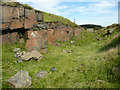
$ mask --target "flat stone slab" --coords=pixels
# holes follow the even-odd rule
[[[22,71],[18,71],[17,74],[9,79],[8,80],[9,85],[13,88],[28,88],[31,84],[31,78],[28,73],[29,72],[25,71],[21,70]]]
[[[37,77],[41,78],[40,79],[45,77],[48,73],[45,71],[41,71],[37,73],[36,76]]]

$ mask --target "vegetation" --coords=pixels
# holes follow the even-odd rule
[[[86,25],[80,25],[81,27],[90,28],[94,28],[98,27],[99,29],[103,27],[100,25],[88,24],[84,24]]]
[[[2,65],[3,73],[3,87],[7,87],[9,88],[7,81],[10,77],[14,76],[19,70],[24,70],[28,71],[30,76],[32,79],[32,83],[31,88],[116,88],[120,87],[118,84],[119,80],[112,72],[112,68],[116,66],[118,66],[118,59],[119,61],[118,54],[118,49],[117,47],[119,44],[114,47],[107,48],[106,45],[107,47],[106,41],[107,42],[117,33],[114,33],[110,36],[108,38],[104,38],[104,40],[98,41],[97,42],[96,37],[98,37],[98,33],[94,33],[86,31],[82,31],[80,35],[81,36],[75,36],[70,40],[73,40],[77,42],[75,43],[70,43],[70,41],[64,42],[57,42],[63,44],[62,46],[58,46],[56,47],[48,44],[48,49],[49,53],[47,54],[43,54],[43,56],[42,60],[35,61],[35,60],[28,61],[24,61],[24,63],[15,63],[16,58],[15,60],[14,56],[15,54],[12,50],[16,47],[20,48],[25,51],[24,44],[4,44],[2,48],[2,55],[3,61]],[[41,79],[35,77],[35,74],[42,70],[44,70],[48,72],[47,76],[45,78]],[[73,50],[73,52],[71,53],[65,53],[61,51],[63,50]],[[50,72],[51,67],[56,67],[57,71],[54,72]],[[114,43],[114,40],[109,44],[111,47],[111,43]],[[103,48],[105,49],[101,51],[102,47]]]
[[[21,5],[23,5],[18,2],[2,2],[2,5],[5,5],[13,7],[17,7]]]
[[[56,15],[45,12],[43,12],[44,17],[44,21],[47,22],[53,22],[57,21],[62,23],[63,24],[68,26],[75,27],[78,25],[65,18],[61,16]]]
[[[33,8],[30,6],[26,4],[22,4],[22,5],[24,8],[32,10]]]

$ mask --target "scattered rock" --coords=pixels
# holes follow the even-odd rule
[[[75,41],[71,41],[70,43],[77,43]]]
[[[31,84],[31,78],[28,73],[29,72],[25,71],[21,70],[22,71],[18,71],[17,74],[9,79],[8,80],[9,85],[13,88],[28,88]]]
[[[40,79],[44,77],[48,74],[46,71],[41,71],[37,73],[36,76],[37,77],[41,78]]]
[[[20,58],[16,58],[18,59],[18,62],[24,63],[23,62]]]
[[[62,50],[62,52],[68,53],[72,53],[74,51],[72,50]]]
[[[14,48],[13,51],[16,52],[20,51],[20,48]]]
[[[37,60],[42,58],[42,57],[41,53],[36,50],[32,50],[34,51],[28,52],[20,57],[22,58],[20,59],[24,60],[28,60],[33,59]]]
[[[49,70],[52,71],[56,71],[58,69],[55,67],[53,67]]]
[[[18,51],[15,55],[14,57],[16,58],[20,57],[28,52],[24,51]]]

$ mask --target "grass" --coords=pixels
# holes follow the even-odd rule
[[[68,19],[61,16],[56,15],[45,12],[43,12],[44,17],[44,21],[47,22],[53,22],[57,21],[60,22],[65,25],[73,27],[73,28],[77,26],[78,25],[74,23],[69,20]]]
[[[32,84],[29,88],[117,88],[119,87],[118,83],[118,79],[114,75],[112,72],[112,68],[116,66],[118,66],[118,55],[117,48],[112,48],[106,51],[100,52],[99,53],[99,49],[106,46],[106,41],[108,41],[107,39],[100,41],[95,40],[96,33],[86,32],[88,31],[84,31],[79,35],[81,36],[75,36],[70,40],[74,40],[77,42],[73,44],[70,44],[70,41],[62,42],[58,42],[63,44],[63,46],[53,46],[48,44],[48,49],[49,53],[47,54],[43,54],[43,58],[41,60],[35,61],[34,60],[28,61],[24,61],[24,63],[15,63],[14,52],[12,51],[14,47],[19,47],[23,50],[25,50],[24,45],[25,44],[9,44],[3,45],[2,50],[3,48],[2,55],[2,63],[3,75],[3,79],[2,77],[3,84],[2,84],[4,88],[9,88],[8,84],[6,80],[13,76],[20,70],[24,70],[28,71],[30,76],[32,79]],[[47,76],[45,78],[41,79],[35,77],[35,74],[42,70],[44,70],[48,72]],[[50,72],[51,67],[56,67],[58,71],[54,72]],[[73,52],[71,53],[65,53],[61,51],[63,50],[73,50]]]

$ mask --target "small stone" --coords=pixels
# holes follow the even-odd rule
[[[41,78],[40,79],[44,77],[48,74],[46,71],[41,71],[37,73],[36,76],[37,77]]]
[[[9,85],[13,88],[28,88],[31,84],[31,78],[28,73],[29,72],[25,71],[21,70],[22,71],[18,71],[17,74],[9,79],[8,80]]]
[[[53,67],[49,70],[52,71],[56,71],[58,69],[55,67]]]
[[[62,50],[62,52],[68,53],[72,53],[74,51],[72,50]]]
[[[70,43],[77,43],[75,41],[71,41]]]
[[[18,62],[24,63],[23,62],[20,58],[16,58],[18,59]]]
[[[62,52],[68,52],[66,50],[62,50]]]
[[[20,48],[14,48],[13,51],[15,52],[20,51]]]

